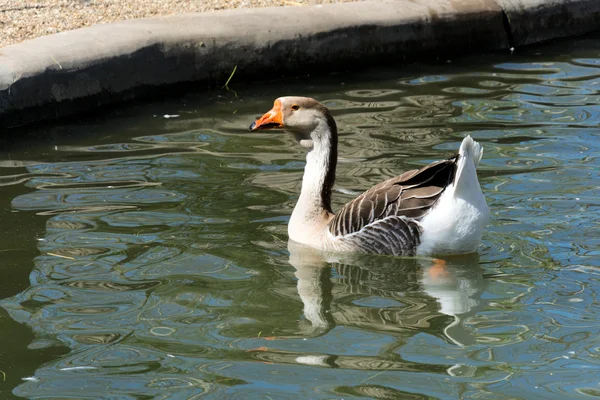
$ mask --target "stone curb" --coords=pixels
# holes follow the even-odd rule
[[[14,127],[94,109],[100,106],[142,97],[161,88],[192,81],[221,86],[236,66],[236,81],[279,76],[286,73],[314,73],[352,66],[371,65],[385,60],[497,50],[550,39],[580,34],[600,29],[600,0],[371,0],[315,6],[243,9],[140,19],[93,26],[39,38],[0,49],[0,128]]]

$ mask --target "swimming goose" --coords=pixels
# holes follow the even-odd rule
[[[300,145],[308,149],[300,196],[291,216],[288,226],[288,235],[291,240],[315,248],[328,251],[357,252],[399,255],[433,255],[471,253],[476,251],[489,216],[489,211],[477,178],[476,169],[482,156],[482,147],[469,136],[463,140],[457,155],[441,161],[434,162],[417,170],[412,170],[378,184],[344,205],[338,213],[334,214],[331,207],[331,196],[336,172],[338,139],[336,124],[327,107],[312,98],[300,97],[282,97],[275,100],[273,108],[252,124],[249,130],[283,129],[292,134]]]

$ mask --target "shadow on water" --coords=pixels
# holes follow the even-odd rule
[[[519,56],[499,55],[476,56],[434,65],[417,65],[242,87],[238,99],[216,95],[207,100],[193,94],[159,103],[131,105],[104,115],[16,131],[0,140],[0,217],[4,226],[2,244],[0,319],[3,327],[0,351],[0,393],[3,398],[199,398],[439,398],[582,398],[599,395],[597,380],[600,359],[598,291],[600,261],[598,229],[600,152],[598,79],[600,39],[593,37],[525,50]],[[331,108],[340,129],[340,158],[334,196],[334,209],[380,180],[452,154],[468,132],[486,148],[478,174],[493,215],[478,256],[445,258],[445,267],[435,260],[322,254],[287,243],[286,225],[298,194],[305,153],[285,134],[247,134],[247,125],[283,93],[316,96]]]

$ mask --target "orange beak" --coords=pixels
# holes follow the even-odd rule
[[[281,107],[281,103],[279,100],[275,100],[273,108],[256,121],[251,124],[249,128],[251,131],[267,129],[283,128],[283,117]]]

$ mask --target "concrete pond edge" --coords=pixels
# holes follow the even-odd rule
[[[416,59],[437,54],[463,54],[507,49],[554,39],[584,34],[600,29],[600,0],[367,0],[357,2],[310,6],[275,7],[230,10],[123,21],[89,27],[38,38],[18,44],[0,48],[0,129],[20,126],[92,110],[98,107],[143,97],[157,90],[188,82],[202,82],[214,86],[223,84],[236,68],[236,81],[295,74],[327,72],[339,68],[375,65],[393,59]]]

